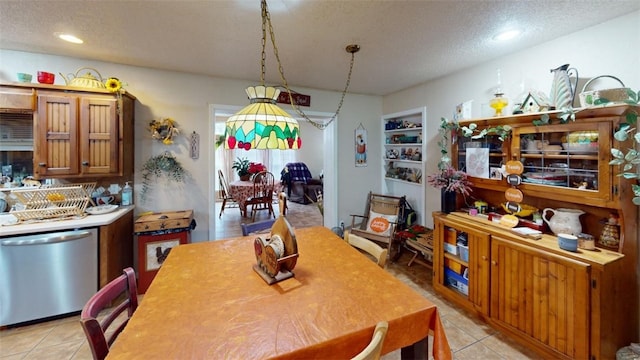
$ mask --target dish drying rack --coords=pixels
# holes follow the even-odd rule
[[[42,220],[75,216],[86,216],[85,211],[90,198],[83,185],[73,184],[53,187],[45,187],[30,189],[23,189],[13,190],[12,193],[23,206],[18,210],[14,210],[10,212],[13,215],[20,221],[37,220]]]

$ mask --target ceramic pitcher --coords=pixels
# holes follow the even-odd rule
[[[572,107],[574,101],[578,76],[577,68],[569,68],[569,64],[565,64],[557,68],[550,70],[554,77],[553,79],[550,97],[551,104],[558,110]]]
[[[582,232],[582,228],[579,216],[585,213],[584,211],[576,209],[559,208],[557,209],[545,208],[542,213],[542,217],[553,233],[557,235],[558,233],[577,235]],[[552,213],[551,219],[547,219],[547,213]]]

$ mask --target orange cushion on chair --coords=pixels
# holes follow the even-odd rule
[[[366,231],[379,235],[384,236],[389,236],[391,231],[391,225],[397,221],[397,215],[388,215],[370,211],[368,220],[367,225]]]

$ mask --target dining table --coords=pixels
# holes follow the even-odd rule
[[[254,181],[244,181],[240,180],[229,183],[229,188],[230,196],[238,203],[242,216],[247,216],[246,207],[246,200],[254,195]],[[280,183],[275,183],[273,188],[273,192],[277,194],[280,190],[281,186]]]
[[[351,359],[370,343],[376,323],[386,320],[389,325],[382,349],[383,355],[401,348],[401,358],[427,359],[429,334],[433,337],[432,354],[435,359],[451,359],[452,355],[436,305],[382,268],[324,226],[294,229],[299,256],[291,278],[270,285],[252,268],[256,261],[253,242],[257,235],[181,245],[173,248],[125,328],[110,349],[107,359]]]

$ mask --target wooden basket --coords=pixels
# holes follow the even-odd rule
[[[15,210],[11,212],[19,221],[48,219],[75,216],[86,216],[85,212],[89,199],[85,189],[81,184],[76,186],[70,186],[30,189],[13,190],[12,193],[25,208],[21,210]]]

